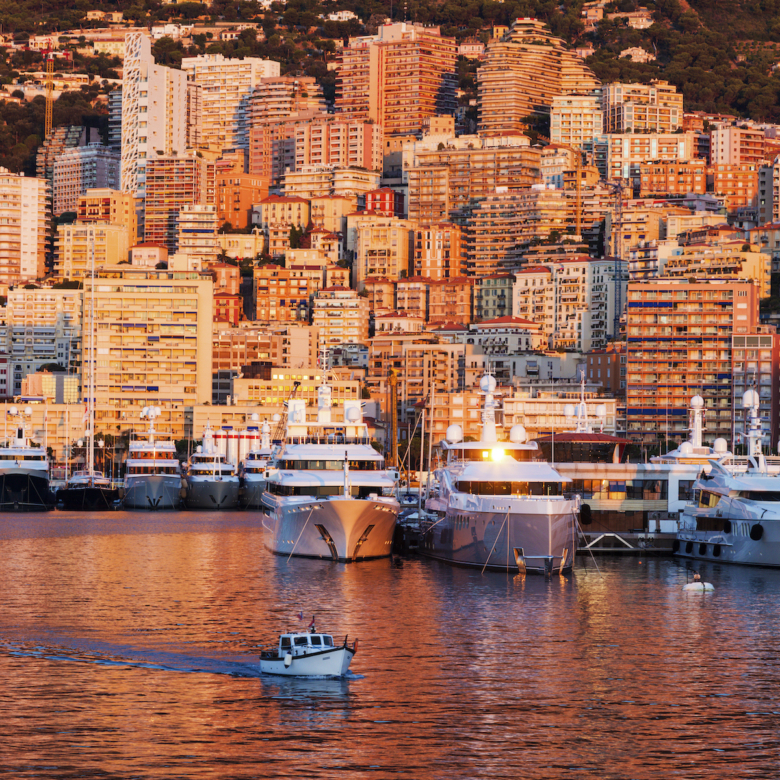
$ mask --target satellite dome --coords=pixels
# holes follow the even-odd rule
[[[519,444],[525,443],[527,439],[527,433],[525,427],[520,424],[515,424],[510,430],[509,438],[512,443]]]
[[[689,455],[693,453],[693,444],[689,441],[685,441],[680,445],[679,450],[680,454]]]
[[[699,395],[694,395],[691,400],[691,407],[696,409],[704,407],[704,402],[703,398]]]
[[[273,415],[272,420],[275,422],[279,422],[281,419],[281,415],[277,413]]]
[[[606,417],[607,411],[606,405],[602,404],[598,404],[596,408],[596,415],[600,418]]]
[[[346,418],[348,422],[357,423],[360,419],[361,415],[360,410],[356,407],[351,407],[346,410]]]
[[[574,405],[569,403],[564,405],[564,413],[565,417],[569,418],[574,417],[575,413],[575,409]]]
[[[758,404],[758,397],[756,392],[752,389],[748,389],[743,395],[742,403],[744,408],[750,408]]]
[[[257,422],[259,421],[259,417],[258,413],[252,413],[251,417],[250,415],[250,420],[253,422]]]
[[[724,438],[716,438],[713,444],[713,448],[715,452],[720,454],[724,454],[728,451],[728,447],[727,442]]]
[[[446,431],[445,437],[447,442],[451,444],[457,443],[463,439],[463,431],[460,425],[453,424],[448,427]]]
[[[480,383],[480,388],[483,392],[488,393],[493,393],[495,390],[497,385],[495,377],[490,375],[486,375],[481,378]]]

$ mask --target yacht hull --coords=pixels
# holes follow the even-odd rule
[[[289,664],[285,664],[284,658],[267,658],[261,656],[260,665],[260,673],[284,676],[301,677],[342,677],[346,675],[355,652],[352,648],[342,646],[314,653],[295,655],[290,655]]]
[[[36,511],[52,509],[55,504],[55,497],[49,486],[48,473],[37,470],[19,468],[0,470],[0,510],[7,511]]]
[[[725,563],[780,568],[780,520],[730,520],[732,532],[683,531],[678,534],[675,544],[675,556],[686,559],[714,563]],[[762,531],[760,540],[755,540],[750,537],[750,529],[755,525],[760,525]]]
[[[96,511],[108,509],[112,509],[119,498],[119,489],[101,486],[84,486],[64,488],[57,491],[57,500],[62,501],[64,509],[74,511]]]
[[[123,503],[124,508],[157,510],[178,508],[180,503],[181,477],[173,475],[141,475],[125,478],[125,492]]]
[[[288,498],[280,501],[278,497],[265,493],[264,498],[267,515],[263,521],[266,532],[266,546],[273,552],[280,555],[330,559],[336,561],[345,562],[390,556],[399,507],[396,501],[333,497],[323,500],[292,500]]]
[[[187,479],[187,486],[186,507],[196,509],[219,510],[233,509],[238,505],[239,484],[237,479],[220,481],[195,480]]]
[[[469,511],[449,509],[424,534],[419,549],[421,554],[455,565],[507,571],[547,574],[570,572],[574,564],[577,536],[576,506],[573,501],[560,502],[539,502],[536,511],[532,508],[522,511]]]
[[[261,508],[263,505],[263,496],[267,483],[266,479],[250,480],[243,478],[243,485],[240,496],[240,505],[245,508]]]

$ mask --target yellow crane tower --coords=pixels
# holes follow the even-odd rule
[[[397,398],[397,387],[398,379],[396,371],[390,368],[389,377],[390,394],[389,405],[391,427],[390,434],[390,440],[391,463],[393,468],[398,468],[398,421]]]
[[[44,138],[48,138],[52,132],[53,116],[53,84],[54,62],[54,56],[51,47],[51,40],[49,40],[47,48],[44,53],[46,68],[46,93],[45,116],[45,133]]]

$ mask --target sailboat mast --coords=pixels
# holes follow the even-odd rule
[[[95,249],[94,245],[95,237],[94,226],[91,232],[90,250],[91,254],[90,314],[89,321],[90,324],[89,343],[88,406],[88,470],[90,485],[92,485],[94,480],[94,430],[95,420],[94,397],[95,349],[94,304],[95,269]]]

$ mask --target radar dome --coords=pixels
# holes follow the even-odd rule
[[[744,408],[750,408],[756,405],[758,401],[758,397],[755,391],[749,388],[743,395],[742,403]]]
[[[257,422],[259,421],[259,417],[258,413],[252,413],[251,417],[250,415],[250,420],[253,422]]]
[[[201,445],[198,445],[196,448],[196,453],[202,453],[203,449]]]
[[[575,413],[575,408],[573,404],[565,404],[564,409],[564,413],[565,417],[569,418],[574,417]]]
[[[495,390],[497,385],[495,377],[490,375],[486,375],[481,378],[480,383],[480,388],[483,392],[488,393],[493,393]]]
[[[680,445],[679,450],[680,454],[691,455],[693,452],[693,444],[689,441],[685,441]]]
[[[691,400],[691,408],[701,408],[704,406],[704,402],[703,398],[699,395],[694,395]]]
[[[510,430],[509,438],[511,442],[516,444],[520,444],[524,443],[527,439],[527,435],[526,430],[523,425],[519,424],[515,424]]]
[[[728,446],[726,440],[723,438],[716,438],[713,444],[713,448],[715,452],[721,454],[725,454],[728,450]]]
[[[602,404],[598,404],[596,408],[596,415],[600,418],[606,417],[607,411],[606,405]]]
[[[351,407],[346,410],[346,418],[348,422],[354,423],[359,421],[361,416],[359,409],[355,407]]]
[[[460,425],[453,424],[448,427],[446,431],[445,437],[448,443],[453,444],[458,442],[462,440],[463,436],[463,431]]]
[[[142,417],[146,416],[149,412],[149,408],[148,406],[144,406],[141,412],[141,417]]]
[[[277,413],[273,415],[272,420],[275,422],[279,422],[281,419],[281,415]]]

